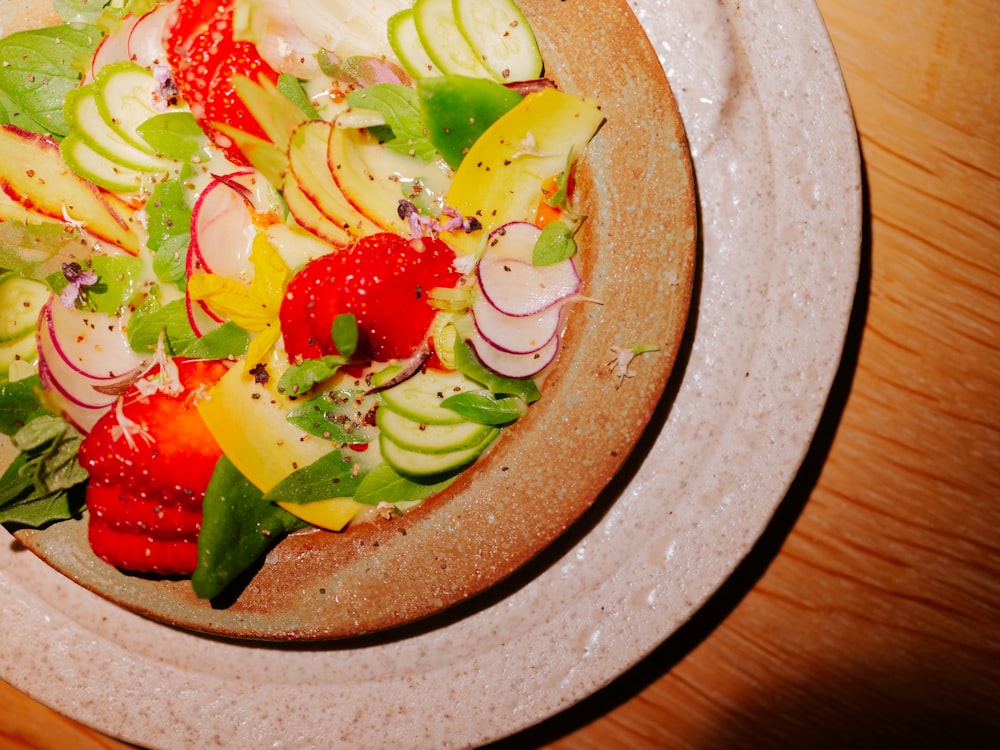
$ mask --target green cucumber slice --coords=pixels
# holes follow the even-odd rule
[[[419,80],[440,75],[433,61],[426,51],[422,44],[418,33],[412,8],[401,11],[389,18],[388,25],[388,37],[390,45],[398,60],[407,72],[415,79]]]
[[[98,74],[94,82],[96,99],[101,117],[126,141],[134,147],[151,155],[156,155],[154,149],[137,133],[137,128],[147,120],[162,112],[155,105],[156,82],[150,70],[131,62],[125,61],[105,65]]]
[[[405,381],[381,393],[384,407],[420,424],[435,425],[453,425],[466,421],[455,412],[439,405],[444,399],[457,393],[480,389],[480,385],[459,372],[445,372],[429,370],[416,374]]]
[[[380,448],[383,459],[400,474],[412,476],[425,477],[436,476],[459,470],[472,463],[495,438],[501,431],[497,428],[490,428],[482,442],[470,448],[451,452],[431,454],[409,450],[400,446],[384,433],[380,433]]]
[[[128,142],[101,116],[95,87],[91,85],[75,89],[66,96],[64,107],[64,116],[74,132],[78,132],[80,137],[98,154],[129,169],[150,172],[166,172],[174,166],[174,162],[154,155],[137,148]]]
[[[452,7],[455,20],[459,29],[478,59],[498,81],[506,82],[531,80],[542,76],[543,62],[535,37],[528,20],[512,0],[452,0]]]
[[[79,131],[74,131],[60,143],[60,150],[64,160],[77,175],[97,185],[113,192],[126,193],[139,192],[148,177],[147,173],[128,168],[103,156],[96,151],[84,140]]]
[[[413,7],[415,25],[421,44],[437,68],[445,74],[464,75],[472,77],[489,78],[494,77],[477,57],[457,25],[453,12],[451,0],[417,0]]]
[[[33,336],[38,319],[39,312],[49,297],[49,288],[43,283],[30,279],[23,278],[12,272],[0,275],[0,343],[6,343],[27,336]]]
[[[11,367],[16,361],[22,361],[33,362],[37,356],[37,346],[35,337],[32,333],[10,341],[0,344],[0,377],[7,377]]]
[[[376,411],[376,425],[383,434],[401,448],[420,453],[437,454],[461,451],[478,445],[490,433],[490,427],[476,423],[464,421],[453,424],[427,424],[418,422],[403,416],[390,409],[383,408]]]

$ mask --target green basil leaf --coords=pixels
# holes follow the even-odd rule
[[[364,478],[354,495],[355,501],[370,505],[385,503],[395,504],[423,500],[444,490],[454,481],[455,477],[450,477],[444,480],[430,483],[421,483],[412,478],[404,477],[387,464],[382,463],[372,469]]]
[[[436,155],[437,151],[426,135],[425,129],[420,113],[419,98],[414,88],[400,84],[382,83],[352,91],[347,97],[348,104],[353,107],[375,110],[384,116],[388,127],[392,132],[393,138],[386,141],[386,145],[396,152],[414,156],[429,161]]]
[[[533,249],[532,262],[534,266],[544,266],[553,265],[572,257],[578,251],[572,228],[563,221],[553,221],[546,225],[542,231]]]
[[[44,414],[45,410],[38,396],[42,388],[39,376],[35,375],[29,378],[14,382],[3,381],[0,385],[0,434],[12,436],[33,419]]]
[[[203,501],[203,520],[198,542],[198,561],[191,581],[197,596],[210,600],[223,593],[262,557],[275,544],[288,532],[304,526],[303,522],[272,503],[265,501],[261,492],[235,468],[224,455],[217,464]]]
[[[359,336],[358,328],[355,316],[349,313],[339,315],[334,319],[331,329],[331,337],[339,353],[344,357],[349,359],[354,353],[357,347]]]
[[[164,347],[170,356],[188,356],[206,359],[222,359],[232,356],[240,356],[246,352],[249,339],[247,332],[230,322],[200,338],[194,333],[189,321],[184,300],[179,299],[162,306],[150,297],[133,313],[128,330],[129,343],[134,351],[144,354],[149,354],[155,351],[162,331],[164,335]]]
[[[368,414],[379,402],[376,396],[364,397],[362,391],[339,390],[312,399],[291,410],[286,420],[308,434],[336,443],[345,444],[368,444],[371,439],[370,431],[364,429]]]
[[[146,243],[154,253],[153,268],[157,277],[164,283],[172,283],[183,289],[186,281],[186,261],[190,239],[190,229],[192,212],[185,197],[185,189],[181,180],[169,180],[156,184],[146,205],[149,238]]]
[[[305,115],[311,120],[317,120],[321,118],[301,83],[296,77],[290,74],[284,73],[278,76],[277,87],[280,92]]]
[[[318,459],[310,465],[300,468],[281,481],[264,495],[264,500],[275,502],[279,501],[300,504],[340,497],[353,496],[365,473],[350,455],[350,451],[334,450]]]
[[[11,526],[39,527],[76,516],[82,511],[83,499],[77,490],[87,479],[86,471],[78,464],[77,455],[83,436],[62,419],[51,415],[43,415],[32,420],[13,435],[13,442],[20,452],[0,479],[0,523]]]
[[[130,256],[93,256],[81,263],[83,270],[95,272],[98,283],[81,288],[77,301],[78,308],[114,315],[120,309],[135,300],[142,287],[143,262],[138,258]],[[51,273],[46,281],[55,293],[59,294],[69,283],[62,271]]]
[[[206,161],[212,157],[208,147],[208,138],[190,112],[177,111],[158,114],[148,119],[136,128],[138,134],[161,155],[167,158],[185,162],[192,161],[199,157]]]
[[[3,108],[6,112],[5,122],[29,131],[63,137],[70,133],[63,111],[63,103],[68,92],[79,85],[83,61],[90,59],[102,37],[101,30],[89,25],[72,26],[65,24],[14,33],[0,40],[0,91],[4,93]]]
[[[287,396],[294,397],[306,394],[316,385],[325,381],[332,377],[342,365],[347,364],[347,359],[341,356],[331,355],[317,359],[305,360],[302,364],[289,367],[282,375],[278,385],[278,392]]]
[[[516,397],[498,397],[485,390],[468,391],[451,396],[443,400],[440,405],[455,412],[466,420],[485,425],[500,426],[509,424],[524,416],[528,412],[525,403]]]
[[[498,395],[516,396],[529,404],[533,403],[539,399],[541,395],[536,383],[530,378],[511,378],[499,375],[492,371],[481,363],[470,344],[463,340],[456,343],[455,350],[456,368],[471,379],[485,386],[492,393]]]

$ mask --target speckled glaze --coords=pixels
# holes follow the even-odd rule
[[[586,281],[586,294],[601,304],[579,303],[571,311],[558,362],[545,381],[542,399],[444,494],[402,518],[359,525],[339,534],[318,531],[294,535],[278,544],[249,583],[224,606],[196,598],[188,581],[159,581],[122,574],[88,553],[85,520],[56,524],[43,531],[19,531],[18,539],[74,581],[128,608],[161,621],[215,635],[284,641],[340,638],[375,632],[432,615],[483,591],[513,573],[571,526],[616,474],[654,412],[678,350],[687,317],[695,263],[696,218],[691,169],[682,123],[663,71],[628,6],[601,6],[599,13],[581,3],[526,3],[550,75],[564,91],[583,92],[600,100],[607,119],[581,164],[577,188],[587,220],[578,236]],[[660,347],[632,365],[635,376],[623,383],[614,373],[612,348],[641,342]],[[594,65],[565,43],[569,28],[589,40],[594,59],[614,61],[611,67]]]
[[[693,153],[703,231],[694,310],[673,378],[638,445],[607,490],[576,524],[518,572],[479,596],[428,619],[378,635],[319,644],[264,644],[205,637],[152,622],[105,601],[59,575],[15,543],[0,548],[0,631],[6,657],[0,664],[1,676],[29,694],[103,731],[153,748],[391,746],[409,748],[472,747],[524,728],[580,700],[633,664],[675,631],[726,578],[767,524],[807,450],[840,356],[859,266],[860,182],[855,130],[835,59],[816,7],[796,0],[761,5],[731,0],[634,0],[633,7],[654,42],[679,102]],[[569,475],[557,454],[550,461],[553,478]],[[572,54],[590,54],[590,41],[575,45]],[[596,4],[575,0],[566,4],[590,11]]]

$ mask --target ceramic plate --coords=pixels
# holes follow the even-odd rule
[[[860,180],[856,134],[836,61],[816,7],[796,0],[768,3],[634,0],[636,13],[655,44],[680,105],[694,158],[703,234],[694,313],[668,395],[620,476],[584,517],[543,554],[501,585],[439,616],[376,637],[290,646],[225,641],[159,625],[115,606],[67,580],[15,544],[0,549],[0,624],[5,654],[0,670],[5,679],[44,702],[105,732],[150,747],[313,747],[377,745],[422,748],[474,746],[529,726],[579,701],[640,660],[693,614],[751,548],[783,497],[809,445],[839,361],[857,278],[860,228]]]
[[[608,119],[581,163],[578,191],[587,220],[578,236],[588,295],[601,303],[577,304],[571,312],[558,363],[545,382],[543,399],[447,492],[403,518],[356,526],[341,534],[318,532],[293,535],[279,544],[245,588],[223,606],[196,598],[188,581],[161,581],[120,573],[88,553],[86,521],[55,524],[44,531],[19,531],[18,538],[53,566],[82,585],[130,609],[171,624],[228,637],[287,640],[328,639],[368,633],[426,617],[482,591],[509,575],[563,533],[589,506],[620,467],[652,415],[673,364],[686,321],[695,261],[695,207],[690,164],[683,129],[666,77],[640,27],[626,5],[534,2],[522,3],[537,34],[548,74],[563,89],[598,98]],[[615,374],[613,346],[625,347],[648,342],[660,348],[632,366],[635,377],[624,382]],[[576,54],[568,28],[593,51],[586,59]]]

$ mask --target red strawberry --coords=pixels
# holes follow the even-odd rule
[[[166,36],[168,59],[181,95],[203,128],[233,163],[246,165],[246,159],[227,137],[213,127],[211,123],[223,123],[260,138],[268,138],[236,93],[231,79],[238,73],[256,81],[261,74],[274,82],[279,76],[260,56],[252,42],[234,40],[233,23],[235,0],[206,1],[198,0],[179,0],[175,17],[168,27]]]
[[[286,350],[292,360],[313,358],[337,353],[331,334],[332,323],[338,315],[350,313],[355,316],[359,330],[358,358],[379,361],[409,358],[426,338],[436,312],[428,303],[427,292],[436,287],[453,287],[461,276],[453,267],[454,253],[443,241],[431,238],[409,239],[394,234],[382,233],[363,238],[348,248],[313,260],[297,273],[288,285],[280,313],[280,319]]]
[[[91,547],[99,557],[118,568],[161,575],[191,575],[197,562],[197,537],[201,526],[201,503],[221,451],[194,407],[197,397],[229,370],[222,361],[176,360],[182,390],[174,396],[162,390],[144,396],[134,384],[124,395],[120,407],[104,415],[85,438],[79,452],[79,460],[90,476],[86,497],[89,514],[88,531]]]

